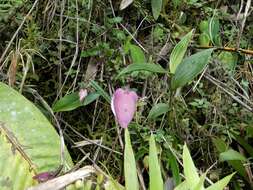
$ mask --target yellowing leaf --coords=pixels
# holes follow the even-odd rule
[[[122,10],[128,7],[133,1],[134,0],[122,0],[120,6],[120,10]]]

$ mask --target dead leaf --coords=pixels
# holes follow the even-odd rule
[[[18,60],[18,56],[16,52],[12,54],[11,64],[10,65],[8,71],[8,75],[9,85],[12,86],[15,84],[16,78],[17,64]]]
[[[120,6],[120,10],[122,10],[128,7],[133,1],[134,0],[122,0]]]

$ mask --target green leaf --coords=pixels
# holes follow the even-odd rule
[[[155,141],[153,134],[152,133],[150,138],[149,145],[149,176],[150,180],[149,189],[152,190],[163,190],[163,180],[161,174],[160,165],[158,159],[156,146]]]
[[[100,95],[97,93],[91,93],[86,96],[83,102],[80,101],[79,98],[78,92],[75,92],[65,96],[59,100],[54,104],[52,108],[54,112],[57,112],[70,111],[82,106],[85,106],[91,103],[97,99]]]
[[[130,137],[127,127],[125,130],[125,142],[124,159],[124,168],[125,180],[125,184],[126,190],[139,190],[139,187],[137,175],[136,164],[134,154],[132,148]]]
[[[208,63],[210,57],[214,49],[209,49],[202,51],[195,54],[191,56],[184,59],[178,66],[176,70],[175,74],[172,78],[171,85],[172,89],[175,89],[183,86],[194,79],[205,67]]]
[[[218,57],[220,61],[224,64],[225,68],[226,68],[231,71],[233,71],[235,69],[237,62],[238,58],[237,55],[230,52],[221,52]]]
[[[0,83],[0,149],[0,183],[4,181],[7,186],[7,189],[26,189],[28,186],[36,184],[31,177],[36,173],[55,170],[61,163],[60,142],[60,138],[55,129],[38,109],[37,107],[13,89],[2,83]],[[70,156],[67,150],[65,148],[65,155],[66,163],[71,167],[73,164]]]
[[[232,166],[236,171],[248,181],[249,181],[245,168],[243,165],[242,161],[234,160],[227,160],[228,164]],[[228,146],[227,145],[222,139],[218,138],[214,138],[212,139],[214,144],[218,151],[220,153],[224,152],[228,150]]]
[[[243,155],[236,151],[232,149],[230,149],[225,152],[220,153],[220,159],[221,161],[236,160],[246,161],[247,160]]]
[[[152,11],[154,19],[157,20],[160,14],[162,7],[163,0],[151,0]]]
[[[207,173],[205,172],[206,173],[202,174],[197,185],[192,189],[194,190],[204,190],[204,183],[206,176]]]
[[[220,31],[219,20],[216,18],[212,17],[209,21],[208,23],[209,33],[210,40],[212,41],[213,45],[217,46],[221,46],[221,41],[219,31]]]
[[[131,43],[130,48],[130,50],[132,61],[134,64],[139,63],[145,63],[147,62],[145,56],[145,55],[142,50],[139,46],[133,45]]]
[[[130,73],[134,71],[147,71],[155,73],[167,73],[167,71],[161,67],[161,66],[157,64],[147,63],[137,63],[135,64],[131,64],[129,65],[125,68],[117,75],[116,79],[125,74]]]
[[[110,105],[111,103],[111,98],[109,94],[103,90],[103,88],[99,86],[96,82],[92,80],[91,82],[90,80],[90,85],[96,90],[98,94],[102,96]]]
[[[154,119],[161,115],[162,115],[168,112],[169,111],[169,107],[168,104],[163,103],[159,103],[155,105],[154,105],[150,111],[148,117],[146,118],[150,119]]]
[[[232,131],[233,136],[232,137],[246,150],[253,159],[253,149],[251,145],[246,142],[248,141],[246,141],[241,137],[237,135],[233,132]]]
[[[186,145],[186,143],[183,148],[183,165],[185,178],[189,187],[195,187],[198,183],[200,179],[196,168],[194,164],[189,151]]]
[[[174,180],[176,185],[179,185],[181,181],[180,173],[178,164],[176,159],[174,155],[170,152],[168,155],[168,162],[170,166],[172,174]]]
[[[228,149],[228,146],[227,145],[222,139],[218,138],[213,138],[212,140],[219,153],[224,152]]]
[[[217,182],[206,189],[207,190],[223,190],[227,185],[231,179],[233,177],[234,173],[230,175],[225,177]]]
[[[188,181],[184,181],[178,185],[174,190],[189,190],[189,186],[187,182]]]
[[[193,31],[194,30],[192,30],[181,39],[179,43],[175,46],[171,53],[170,57],[170,61],[169,65],[170,67],[170,72],[174,74],[176,70],[176,69],[180,63],[181,63],[186,51],[192,37]]]

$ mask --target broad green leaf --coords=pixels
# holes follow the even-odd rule
[[[151,0],[152,11],[154,19],[157,20],[160,14],[162,7],[163,0]]]
[[[161,174],[160,165],[158,159],[156,145],[155,140],[153,135],[152,133],[149,142],[149,182],[149,189],[152,190],[163,190],[163,180]]]
[[[148,117],[146,118],[150,119],[154,119],[161,115],[162,115],[168,112],[169,111],[169,107],[168,104],[163,103],[159,103],[155,105],[154,105],[150,111]]]
[[[178,185],[174,190],[189,190],[189,186],[187,182],[188,181],[184,181]]]
[[[60,142],[60,138],[53,126],[49,122],[41,112],[29,101],[13,89],[2,83],[0,83],[0,135],[0,179],[5,181],[8,189],[26,189],[25,187],[32,185],[34,182],[31,177],[36,173],[55,170],[61,163]],[[71,167],[73,164],[69,154],[65,148],[65,155],[66,163]]]
[[[184,59],[178,66],[176,70],[175,74],[172,78],[171,85],[172,89],[175,89],[183,86],[194,79],[205,67],[207,65],[212,53],[214,49],[209,49],[202,51],[195,54],[191,56]]]
[[[236,151],[232,149],[230,149],[225,152],[220,153],[220,159],[221,161],[236,160],[246,161],[246,159],[243,155]]]
[[[145,55],[140,47],[135,45],[130,45],[130,51],[133,64],[139,63],[142,64],[147,62],[145,56]]]
[[[92,80],[90,83],[91,86],[96,90],[98,94],[102,96],[110,105],[111,103],[111,98],[109,94],[103,90],[103,88],[98,85],[97,82],[96,82]]]
[[[139,190],[139,187],[137,175],[136,164],[134,154],[132,148],[130,137],[127,127],[125,130],[125,142],[124,159],[124,168],[125,180],[125,184],[126,190]]]
[[[178,164],[176,159],[174,155],[170,152],[168,155],[168,162],[171,169],[172,175],[176,185],[179,185],[181,181],[180,173]]]
[[[82,106],[85,106],[91,103],[97,99],[100,95],[97,93],[92,93],[88,94],[82,102],[79,99],[79,97],[78,92],[75,92],[65,96],[59,100],[54,104],[52,108],[54,112],[57,112],[70,111]]]
[[[185,178],[189,187],[195,187],[198,183],[200,179],[196,168],[194,164],[189,151],[186,145],[186,143],[183,148],[183,165]]]
[[[188,46],[192,37],[193,31],[194,30],[192,30],[181,39],[179,43],[175,46],[171,53],[170,58],[170,62],[169,64],[170,68],[170,72],[174,74],[175,73],[178,66],[182,61]]]
[[[232,166],[236,171],[248,181],[250,179],[248,179],[246,171],[244,166],[243,165],[242,161],[236,160],[227,160],[228,164]],[[212,139],[215,146],[219,153],[222,153],[228,150],[228,146],[226,144],[222,139],[218,138],[214,138]]]
[[[231,179],[233,177],[234,173],[230,175],[225,177],[217,182],[206,189],[207,190],[223,190],[227,185]]]
[[[9,132],[5,130],[5,126],[1,123],[0,124],[0,169],[1,171],[0,176],[1,182],[0,180],[1,190],[19,189],[21,190],[26,189],[30,186],[37,184],[37,182],[31,178],[35,175],[36,171],[36,170],[29,161],[23,156],[23,152],[14,149],[16,151],[14,152],[12,151],[14,147],[15,147],[15,141],[14,136],[11,140],[12,135],[8,134]]]
[[[167,73],[167,71],[161,67],[161,66],[157,64],[147,63],[137,63],[135,64],[131,64],[129,65],[125,68],[118,74],[116,78],[118,78],[123,75],[129,73],[133,72],[134,71],[147,71],[155,73]]]

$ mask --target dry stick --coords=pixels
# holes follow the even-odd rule
[[[59,38],[59,58],[58,73],[59,77],[58,75],[59,81],[59,88],[57,94],[59,94],[59,96],[61,96],[61,92],[60,90],[62,86],[62,63],[63,65],[62,56],[62,47],[63,31],[63,16],[65,8],[65,0],[63,0],[61,3],[60,20]]]
[[[68,173],[59,177],[57,177],[48,181],[37,185],[32,187],[28,188],[28,190],[59,190],[64,188],[74,182],[78,180],[87,178],[89,177],[96,172],[95,168],[94,168],[90,166],[86,166],[84,167],[71,173]]]
[[[4,58],[10,47],[12,43],[18,34],[20,30],[24,24],[27,19],[30,15],[37,4],[39,0],[36,0],[33,4],[31,8],[27,14],[24,18],[17,30],[15,32],[8,44],[6,48],[0,58],[0,64],[2,63]],[[0,71],[1,71],[4,65],[3,63],[0,67]]]
[[[228,47],[223,47],[207,46],[192,46],[193,48],[202,49],[206,49],[215,48],[217,50],[226,51],[233,52],[237,52],[250,55],[253,55],[253,50],[244,49],[238,48],[240,49]]]
[[[223,87],[209,76],[208,75],[204,75],[204,77],[212,83],[214,84],[219,88],[230,96],[231,96],[232,100],[233,99],[240,104],[249,111],[252,112],[253,112],[253,108],[244,103],[244,102],[235,96],[233,94]]]
[[[211,78],[211,79],[219,84],[224,88],[226,88],[232,92],[233,92],[237,95],[244,99],[246,101],[253,106],[253,103],[249,100],[250,99],[245,96],[241,94],[237,91],[232,88],[229,87],[224,83],[220,81],[208,74],[206,74],[207,76]]]
[[[76,4],[76,19],[77,17],[76,24],[76,44],[75,53],[74,55],[69,69],[67,75],[64,80],[63,84],[62,84],[56,98],[57,100],[59,96],[60,95],[65,84],[66,83],[71,71],[71,70],[75,63],[79,52],[79,26],[78,11],[78,4]]]
[[[112,149],[106,146],[99,143],[97,143],[85,137],[80,133],[76,130],[69,124],[65,121],[61,119],[59,120],[62,122],[68,127],[76,134],[82,138],[90,143],[98,146],[109,151],[113,152],[117,154],[122,155],[122,153]]]

